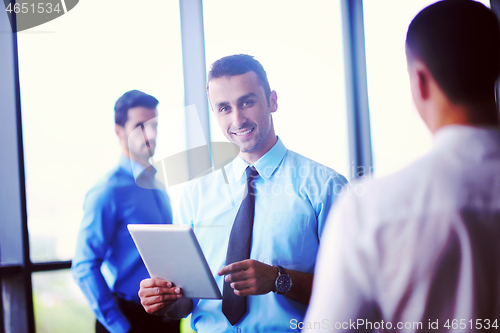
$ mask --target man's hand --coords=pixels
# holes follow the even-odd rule
[[[141,303],[147,313],[155,315],[165,315],[172,305],[173,304],[182,298],[181,289],[173,285],[170,281],[166,281],[158,278],[149,278],[141,281],[138,294],[141,300]]]
[[[258,295],[265,294],[276,289],[275,282],[278,276],[278,270],[274,267],[252,259],[249,259],[223,266],[218,275],[225,275],[225,281],[230,282],[235,294],[239,296]],[[293,300],[304,304],[308,304],[312,288],[313,274],[286,269],[287,272],[292,280],[292,287],[284,296]]]
[[[242,261],[233,263],[222,267],[222,268],[218,273],[218,275],[225,275],[225,281],[230,282],[231,287],[234,289],[234,293],[239,296],[258,295],[264,294],[275,290],[275,282],[278,275],[278,270],[274,267],[252,259],[248,259]]]

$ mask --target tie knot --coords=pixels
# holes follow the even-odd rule
[[[259,174],[255,167],[253,166],[248,166],[246,170],[246,175],[247,181],[251,181],[255,179],[255,178],[259,176]]]

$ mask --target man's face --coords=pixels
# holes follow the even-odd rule
[[[131,158],[142,164],[147,163],[149,159],[154,153],[156,145],[157,129],[157,119],[152,119],[157,117],[157,110],[138,106],[138,107],[129,108],[127,121],[124,126],[125,127],[117,126],[117,133],[120,138],[122,145],[126,145]]]
[[[251,154],[258,159],[268,151],[273,146],[276,141],[271,114],[277,110],[277,102],[276,93],[273,91],[270,96],[269,105],[263,88],[260,84],[256,73],[251,71],[244,74],[233,76],[227,76],[211,80],[208,85],[208,93],[211,107],[224,134],[230,142],[234,143],[240,147],[240,153],[247,154]]]

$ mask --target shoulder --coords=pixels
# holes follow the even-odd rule
[[[343,186],[348,183],[345,177],[333,169],[295,152],[291,150],[288,150],[285,156],[283,166],[284,168],[288,168],[297,173],[297,176],[305,180],[314,181],[325,184],[329,183],[335,185]]]
[[[400,170],[389,175],[384,176],[353,181],[349,186],[345,187],[340,199],[338,205],[356,214],[360,220],[371,223],[391,223],[395,221],[404,221],[428,212],[426,209],[427,198],[433,188],[439,180],[441,172],[439,163],[435,156],[430,155],[426,155]]]
[[[406,167],[392,174],[377,178],[353,181],[344,191],[336,201],[329,215],[325,230],[325,242],[346,241],[342,244],[364,252],[367,258],[371,256],[370,262],[375,263],[387,262],[386,256],[395,254],[408,253],[404,257],[410,258],[417,253],[421,256],[418,261],[424,264],[426,256],[422,255],[427,249],[432,249],[432,253],[438,253],[441,246],[446,243],[448,232],[454,225],[457,219],[448,219],[451,205],[447,207],[448,201],[453,200],[454,185],[442,187],[447,167],[441,156],[431,153],[415,161]]]
[[[85,202],[88,206],[88,204],[95,205],[100,202],[109,202],[121,193],[125,193],[124,189],[135,184],[133,177],[132,177],[122,169],[119,167],[115,167],[105,175],[101,177],[91,189],[87,193],[85,198]]]
[[[226,179],[232,179],[232,172],[231,163],[222,168],[216,170],[189,181],[185,185],[183,189],[183,196],[191,198],[194,196],[205,196],[210,193],[214,193],[217,189],[221,190],[220,189],[222,185],[227,184]]]

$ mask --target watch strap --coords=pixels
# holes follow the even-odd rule
[[[273,266],[276,267],[279,273],[279,275],[288,275],[288,274],[285,269],[282,266],[278,265]]]

